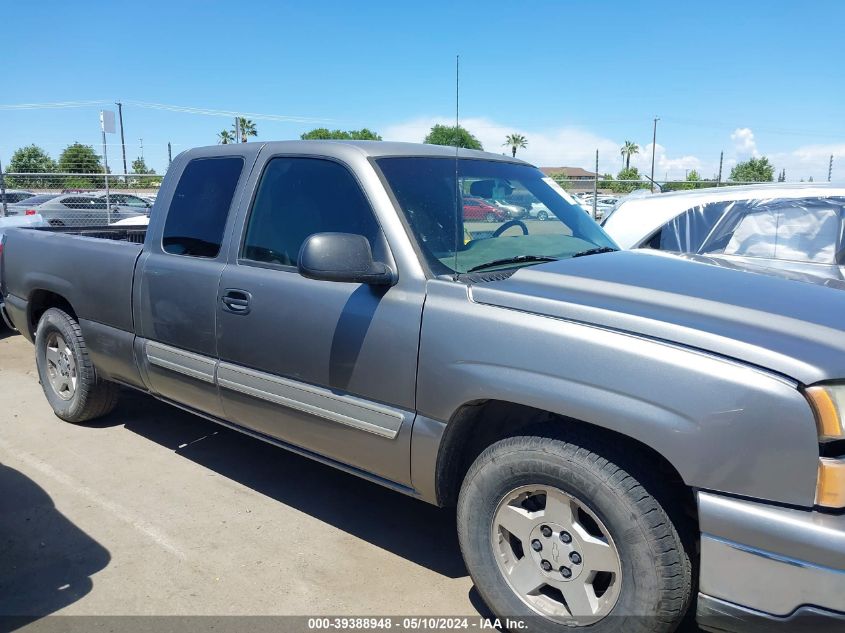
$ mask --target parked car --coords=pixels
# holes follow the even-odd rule
[[[8,215],[30,215],[39,214],[52,226],[60,227],[67,226],[83,227],[88,226],[104,226],[121,219],[137,216],[142,214],[135,211],[128,211],[119,207],[108,210],[104,197],[96,194],[85,193],[81,194],[47,195],[33,197],[9,208]]]
[[[139,196],[118,192],[110,191],[108,198],[112,209],[124,212],[138,214],[148,214],[153,203]],[[106,191],[99,191],[92,194],[93,196],[102,200],[106,199]]]
[[[13,189],[6,189],[4,193],[0,193],[0,212],[2,209],[2,204],[10,205],[19,203],[24,200],[32,197],[35,195],[32,191]]]
[[[465,220],[474,220],[476,221],[483,220],[489,223],[500,222],[504,221],[508,219],[508,215],[505,211],[498,207],[490,204],[480,198],[464,196],[463,199],[463,211]]]
[[[645,251],[620,251],[596,223],[547,183],[539,169],[504,156],[432,145],[362,142],[299,141],[221,145],[184,152],[169,167],[147,231],[126,226],[91,229],[17,229],[4,236],[0,288],[11,322],[32,342],[44,395],[58,417],[81,424],[112,412],[123,384],[269,442],[431,503],[457,506],[457,531],[465,563],[480,596],[495,614],[540,631],[673,631],[691,607],[705,626],[761,631],[779,626],[807,630],[845,625],[845,293]],[[454,215],[454,193],[469,182],[478,192],[501,180],[513,182],[554,213],[543,225],[512,220],[478,238],[461,241],[463,217]]]
[[[605,229],[623,248],[646,248],[704,256],[711,262],[714,257],[728,260],[737,264],[800,273],[825,279],[845,280],[845,262],[842,258],[845,229],[845,187],[813,184],[801,185],[772,184],[737,187],[724,187],[658,194],[636,198],[620,204],[603,225]]]
[[[26,198],[16,203],[7,206],[7,216],[28,215],[35,215],[37,207],[43,203],[58,197],[58,194],[38,194]]]

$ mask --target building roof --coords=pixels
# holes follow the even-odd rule
[[[585,177],[592,178],[596,178],[597,174],[583,169],[579,167],[540,167],[541,171],[548,176],[558,175],[567,178],[581,178]]]

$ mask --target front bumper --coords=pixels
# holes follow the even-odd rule
[[[711,630],[750,631],[774,629],[779,623],[790,631],[806,624],[814,630],[845,630],[845,516],[785,508],[701,492],[698,496],[701,545],[700,595],[697,615],[700,625]],[[822,621],[830,623],[828,628],[819,628]]]

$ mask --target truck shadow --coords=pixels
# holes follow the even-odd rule
[[[106,567],[111,559],[110,553],[57,510],[50,496],[38,485],[20,472],[0,463],[0,630],[12,630],[76,602],[91,591],[93,584],[91,576]]]
[[[454,511],[438,508],[221,426],[163,403],[141,393],[125,391],[115,412],[101,421],[103,425],[123,424],[125,428],[172,450],[182,456],[273,499],[424,567],[450,578],[467,576],[458,545]]]

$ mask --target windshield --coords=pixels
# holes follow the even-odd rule
[[[595,249],[617,249],[616,245],[568,194],[534,167],[488,160],[464,159],[457,160],[457,193],[456,188],[456,160],[447,158],[395,157],[378,159],[377,163],[391,188],[426,259],[436,274],[463,273],[484,269],[499,269],[570,257]],[[462,213],[456,213],[457,204],[462,205]]]

